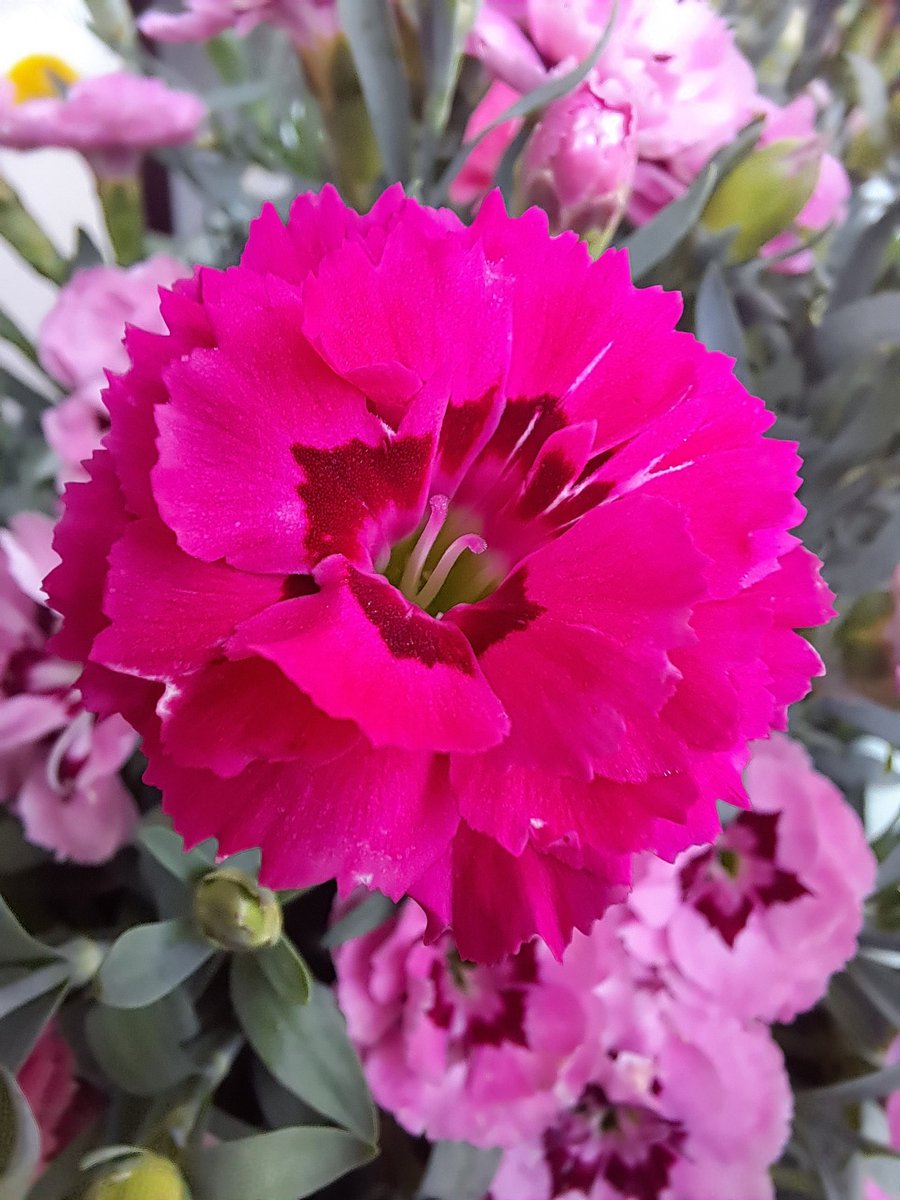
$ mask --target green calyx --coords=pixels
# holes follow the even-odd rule
[[[279,940],[282,930],[282,913],[278,899],[272,891],[258,885],[245,871],[224,867],[208,872],[195,885],[193,907],[194,919],[203,936],[220,948],[231,952],[256,951],[273,945]]]
[[[86,1194],[85,1200],[191,1200],[186,1183],[178,1169],[171,1161],[159,1155],[143,1151],[119,1160],[104,1173],[93,1181]]]

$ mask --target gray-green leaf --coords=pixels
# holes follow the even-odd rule
[[[280,1130],[191,1152],[184,1165],[195,1200],[295,1200],[312,1195],[336,1179],[371,1160],[376,1153],[372,1146],[342,1130],[326,1127],[306,1127]]]
[[[378,1135],[375,1114],[359,1061],[347,1035],[343,1019],[328,988],[314,982],[306,1005],[287,1005],[253,954],[233,957],[231,971],[231,997],[239,1022],[258,1056],[281,1083],[322,1114],[340,1124],[371,1145]]]
[[[140,925],[128,930],[117,939],[100,967],[98,978],[100,997],[106,1005],[119,1008],[141,1008],[153,1003],[175,989],[215,953],[214,947],[199,935],[188,918],[178,918],[169,921]]]
[[[0,1066],[0,1200],[23,1200],[29,1190],[40,1155],[40,1130],[12,1073]]]

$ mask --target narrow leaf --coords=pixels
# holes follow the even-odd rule
[[[375,1155],[375,1148],[342,1130],[326,1127],[306,1127],[280,1130],[189,1152],[184,1165],[195,1200],[295,1200],[312,1195],[338,1178],[370,1161]]]
[[[372,931],[388,920],[396,910],[394,902],[380,892],[373,891],[370,895],[347,911],[325,934],[321,940],[321,944],[329,949],[339,946],[345,942],[364,935]]]
[[[900,1063],[839,1083],[800,1091],[796,1093],[798,1101],[825,1101],[843,1104],[887,1096],[900,1087]]]
[[[151,1095],[173,1086],[195,1072],[195,1064],[180,1044],[196,1033],[196,1023],[192,1024],[192,1010],[181,993],[173,993],[157,1003],[141,1009],[116,1009],[100,1004],[91,1009],[86,1020],[86,1034],[92,1051],[106,1075],[118,1086],[128,1093],[141,1096]]]
[[[69,962],[55,961],[31,970],[27,970],[0,986],[0,1021],[9,1014],[68,981],[70,970]]]
[[[632,233],[625,243],[629,256],[632,277],[638,281],[670,254],[697,223],[714,188],[719,175],[718,167],[711,162],[697,177],[683,196],[667,205],[650,221]]]
[[[189,852],[185,852],[183,840],[174,830],[163,824],[146,824],[141,830],[137,839],[140,846],[144,849],[173,875],[186,884],[215,866],[215,842],[210,840],[202,843]]]
[[[40,1131],[25,1098],[14,1077],[5,1067],[0,1067],[0,1200],[23,1200],[29,1189],[40,1158]]]
[[[266,948],[256,953],[257,961],[274,989],[282,998],[285,1003],[290,1005],[305,1004],[309,998],[311,983],[311,978],[307,965],[289,939],[283,935],[275,945]]]
[[[28,1056],[42,1031],[61,1003],[68,990],[68,984],[64,983],[47,991],[10,1013],[0,1021],[0,1063],[14,1072],[20,1068]]]
[[[53,949],[44,945],[25,931],[4,901],[0,896],[0,965],[27,964],[39,964],[61,959],[60,955]]]
[[[338,0],[338,12],[341,26],[348,40],[389,181],[406,181],[410,178],[411,126],[409,85],[399,51],[390,0]]]
[[[273,1075],[287,1088],[314,1108],[372,1145],[376,1137],[375,1114],[359,1061],[347,1035],[343,1019],[328,988],[314,982],[306,1005],[287,1005],[253,955],[233,957],[231,972],[231,997],[238,1019],[254,1050]]]
[[[900,291],[884,291],[850,303],[827,314],[815,334],[816,349],[825,368],[836,368],[849,358],[869,353],[882,347],[886,348],[900,343]]]
[[[708,266],[701,280],[696,301],[696,335],[711,350],[722,352],[735,360],[736,374],[744,380],[746,373],[745,344],[743,330],[737,313],[732,295],[727,285],[723,271],[717,262],[713,261]]]
[[[117,939],[100,967],[98,979],[100,997],[105,1004],[118,1008],[140,1008],[155,1002],[176,988],[215,953],[215,948],[197,933],[188,918],[179,918],[168,921],[141,925],[128,930]]]
[[[496,1172],[501,1152],[497,1150],[483,1150],[462,1142],[438,1142],[433,1146],[427,1169],[418,1194],[418,1200],[481,1200],[489,1190],[491,1183]]]

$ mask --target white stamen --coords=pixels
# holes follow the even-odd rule
[[[464,551],[468,550],[475,554],[482,554],[487,548],[486,542],[479,535],[469,534],[458,538],[448,547],[436,565],[427,583],[414,598],[416,603],[424,609],[434,600],[456,562]]]
[[[430,514],[425,526],[408,559],[400,583],[400,590],[408,597],[414,597],[420,574],[430,551],[446,519],[449,503],[448,497],[441,495],[436,495],[429,500]]]

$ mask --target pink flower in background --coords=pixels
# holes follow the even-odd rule
[[[0,801],[9,802],[22,821],[28,839],[61,857],[88,864],[106,861],[131,835],[137,816],[133,799],[117,774],[135,748],[136,736],[119,715],[98,721],[84,709],[76,683],[80,667],[47,651],[46,640],[55,623],[40,589],[42,577],[59,562],[51,547],[53,522],[42,514],[21,513],[0,534]]]
[[[620,89],[614,83],[604,86],[585,83],[548,107],[528,144],[523,163],[521,185],[526,202],[539,204],[549,213],[551,229],[557,232],[569,227],[582,235],[590,230],[606,231],[616,224],[623,213],[631,191],[636,164],[635,118],[631,105],[622,98]]]
[[[335,953],[338,998],[375,1099],[414,1135],[424,1133],[431,1139],[464,1140],[480,1146],[512,1146],[541,1132],[562,1109],[574,1103],[586,1083],[592,1066],[590,997],[595,973],[579,974],[577,962],[565,972],[540,943],[528,943],[516,956],[490,968],[462,962],[446,936],[429,945],[423,941],[427,916],[410,900],[395,918],[371,934],[347,943]]]
[[[141,17],[139,24],[142,33],[149,38],[172,42],[186,42],[210,39],[232,28],[240,35],[247,34],[260,23],[269,23],[285,30],[298,45],[306,46],[333,37],[339,32],[336,0],[185,0],[186,11],[182,13],[148,12]]]
[[[126,324],[153,331],[162,331],[164,326],[159,309],[159,287],[170,284],[187,270],[184,265],[172,257],[159,255],[126,269],[114,266],[99,266],[81,270],[61,289],[37,336],[41,365],[69,394],[64,400],[44,413],[43,426],[48,442],[62,461],[59,483],[88,478],[80,464],[93,453],[109,423],[101,392],[106,384],[106,371],[122,372],[129,362],[123,343]]]
[[[207,112],[204,104],[196,95],[171,89],[159,79],[136,76],[124,71],[77,80],[64,94],[16,101],[16,89],[10,81],[0,78],[0,146],[23,150],[45,147],[71,148],[82,153],[101,177],[131,176],[136,170],[142,153],[155,147],[182,144],[192,141]]]
[[[462,205],[477,203],[493,185],[505,151],[524,123],[520,117],[502,123],[485,135],[468,156],[462,168],[451,183],[450,195],[454,203]],[[463,140],[470,141],[496,119],[519,98],[518,93],[501,81],[495,81],[473,111],[466,127]]]
[[[47,582],[53,604],[66,618],[55,652],[89,661],[81,686],[94,711],[123,713],[144,735],[151,779],[188,844],[216,835],[221,854],[261,845],[263,882],[275,887],[310,885],[334,875],[344,894],[361,884],[417,899],[429,914],[431,936],[451,927],[463,958],[493,962],[538,933],[556,954],[627,888],[632,854],[647,848],[668,857],[717,833],[716,799],[746,800],[740,780],[750,741],[784,722],[785,706],[805,693],[820,661],[795,628],[820,624],[831,611],[817,563],[787,531],[800,520],[795,447],[764,436],[773,418],[732,376],[728,362],[675,330],[680,298],[631,286],[625,256],[611,251],[595,262],[573,233],[553,239],[537,209],[515,221],[489,196],[471,228],[392,189],[362,218],[329,190],[297,199],[286,228],[271,208],[253,225],[240,267],[177,283],[161,304],[169,336],[129,331],[130,373],[109,385],[110,432],[89,466],[90,483],[70,485],[56,543],[64,561]]]
[[[41,1158],[39,1172],[71,1142],[98,1114],[100,1105],[99,1097],[94,1090],[76,1081],[74,1057],[68,1045],[59,1033],[55,1022],[51,1022],[43,1031],[15,1077],[30,1107],[41,1133]]]
[[[762,248],[763,257],[781,255],[795,247],[799,247],[809,234],[818,232],[845,219],[850,191],[850,182],[842,163],[831,154],[825,153],[823,139],[817,132],[815,102],[811,96],[801,95],[784,108],[765,101],[767,118],[759,140],[760,147],[786,139],[798,139],[816,144],[822,157],[818,177],[812,194],[793,222],[794,228],[778,235]],[[770,269],[792,274],[808,272],[815,263],[814,251],[807,248],[769,265]]]
[[[605,96],[610,85],[633,107],[637,162],[627,215],[638,225],[653,216],[662,206],[683,193],[716,151],[725,146],[759,109],[754,71],[737,47],[726,22],[706,0],[621,0],[610,38],[587,82]],[[545,74],[571,68],[592,53],[613,12],[612,0],[578,0],[563,5],[556,0],[530,0],[525,7],[524,28],[494,3],[484,6],[468,43],[469,52],[483,59],[489,72],[519,91],[529,90],[541,82],[537,69],[544,64]],[[560,123],[565,109],[560,108],[556,120]]]
[[[836,787],[813,768],[804,748],[784,736],[756,744],[744,777],[753,810],[734,818],[711,849],[686,853],[672,866],[647,859],[641,866],[629,904],[637,919],[625,935],[633,952],[656,962],[671,963],[682,980],[740,1018],[788,1021],[811,1006],[823,995],[830,977],[852,956],[862,921],[863,901],[874,884],[875,862],[860,821]]]
[[[626,990],[622,1000],[628,1017],[622,1031],[607,1031],[596,1075],[572,1107],[538,1138],[505,1152],[489,1194],[492,1200],[768,1200],[775,1195],[768,1169],[787,1141],[792,1103],[790,1089],[780,1052],[763,1026],[745,1026],[724,1012],[686,1007],[662,994],[644,997]]]

